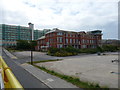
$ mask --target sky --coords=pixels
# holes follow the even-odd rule
[[[85,31],[98,30],[102,30],[103,35],[103,39],[117,39],[118,37],[118,1],[120,0],[0,0],[1,1],[0,6],[0,23],[2,24],[19,25],[24,26],[28,26],[29,21],[30,22],[34,24],[34,29],[42,30],[45,29],[50,29],[57,28],[70,31],[70,30],[77,31]]]

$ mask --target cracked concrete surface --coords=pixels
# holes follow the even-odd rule
[[[118,63],[112,63],[111,60],[116,59],[118,59],[118,55],[117,54],[113,54],[111,55],[103,55],[99,56],[95,55],[89,56],[85,57],[87,56],[81,57],[82,56],[77,56],[77,58],[72,57],[70,58],[65,58],[64,60],[60,61],[50,62],[40,63],[36,64],[40,66],[45,66],[45,67],[60,73],[67,75],[79,77],[81,80],[85,81],[94,82],[92,83],[97,83],[101,86],[106,86],[112,88],[118,88]],[[111,73],[111,71],[115,72],[117,73]]]

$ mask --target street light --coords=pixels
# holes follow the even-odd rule
[[[30,29],[32,29],[30,33],[31,35],[31,46],[30,44],[31,52],[31,65],[33,65],[33,54],[32,45],[32,41],[33,37],[32,39],[33,35],[33,32],[32,34],[33,28],[33,24],[32,23],[28,23]]]
[[[32,45],[32,39],[31,41],[31,66],[33,63],[33,56]]]

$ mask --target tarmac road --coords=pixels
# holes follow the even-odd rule
[[[32,75],[24,69],[17,63],[9,57],[8,57],[4,51],[3,50],[2,56],[3,58],[7,64],[12,70],[12,71],[18,80],[24,88],[46,88],[46,90],[51,90],[49,87],[44,84],[39,80]]]

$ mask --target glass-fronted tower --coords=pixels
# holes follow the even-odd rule
[[[19,40],[32,40],[30,39],[35,40],[36,40],[41,37],[45,35],[45,32],[46,34],[49,30],[50,32],[50,29],[38,30],[34,30],[34,24],[30,23],[28,23],[29,26],[28,27],[22,26],[10,25],[4,24],[0,24],[0,45],[7,46],[15,46],[18,39]],[[3,45],[2,43],[3,41]]]
[[[30,33],[32,29],[28,27],[20,26],[11,25],[1,24],[2,30],[1,28],[2,34],[2,38],[3,46],[15,46],[16,45],[16,41],[19,40],[31,40],[31,34]]]

